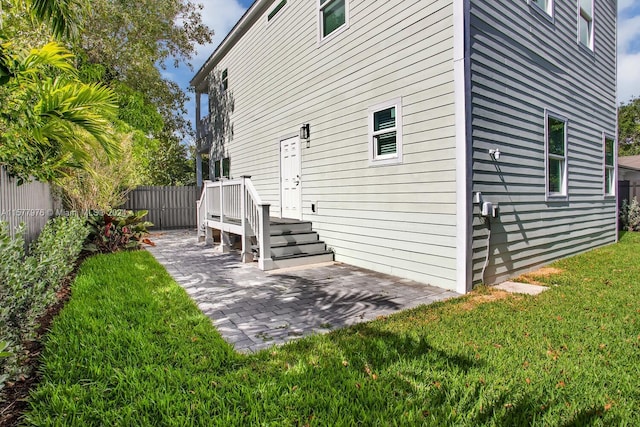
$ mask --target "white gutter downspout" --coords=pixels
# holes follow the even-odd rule
[[[471,98],[470,55],[470,0],[453,0],[454,38],[454,70],[455,104],[456,148],[456,224],[457,228],[456,243],[456,292],[463,294],[469,292],[472,288],[472,176]]]

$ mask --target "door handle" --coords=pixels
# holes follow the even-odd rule
[[[300,177],[298,174],[294,180],[296,186],[299,186],[300,184]]]

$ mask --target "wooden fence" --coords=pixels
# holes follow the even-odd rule
[[[196,210],[196,201],[199,197],[199,193],[196,186],[184,186],[180,187],[162,186],[140,186],[128,194],[128,200],[123,206],[124,209],[135,210],[148,210],[149,213],[146,219],[155,225],[151,230],[183,228],[196,228],[197,215]]]
[[[16,227],[22,223],[26,226],[24,237],[27,242],[33,241],[39,234],[49,218],[59,213],[61,205],[52,194],[51,187],[47,184],[36,181],[18,186],[16,180],[8,176],[4,168],[0,166],[0,221],[9,223],[10,234],[14,237]]]

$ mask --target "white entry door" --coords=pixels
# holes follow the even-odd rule
[[[301,219],[301,153],[299,137],[295,136],[281,141],[281,202],[282,209],[281,214],[282,218]]]

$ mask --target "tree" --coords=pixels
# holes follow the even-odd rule
[[[176,67],[181,60],[188,63],[195,51],[195,44],[210,43],[213,32],[201,21],[201,5],[185,0],[94,0],[87,24],[76,46],[78,55],[86,64],[100,64],[105,68],[104,81],[116,82],[141,95],[144,102],[154,106],[163,119],[162,133],[169,136],[175,135],[181,139],[191,132],[188,122],[184,119],[186,96],[175,82],[163,78],[157,66],[164,68],[171,59]],[[161,137],[160,132],[155,132],[154,137]]]
[[[640,98],[632,98],[628,103],[620,105],[618,112],[618,131],[619,155],[623,156],[634,155],[640,155]]]

